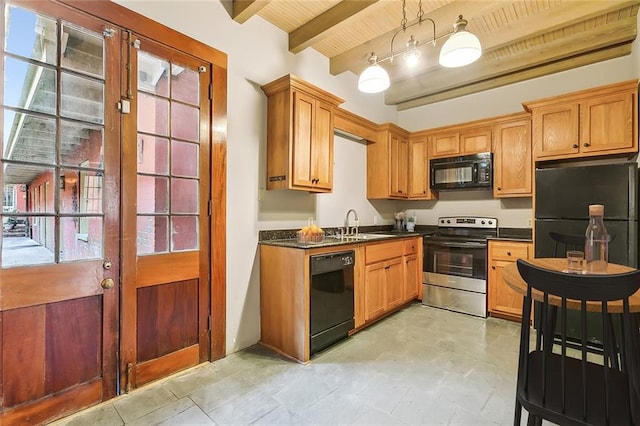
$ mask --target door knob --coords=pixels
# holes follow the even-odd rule
[[[110,278],[105,278],[107,279],[103,279],[101,283],[101,287],[104,289],[110,289],[114,287],[114,280]]]

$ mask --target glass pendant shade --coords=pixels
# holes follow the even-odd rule
[[[361,74],[358,81],[358,88],[361,92],[368,93],[378,93],[387,89],[390,85],[390,79],[388,73],[381,67],[377,63],[373,62],[370,66],[365,69]]]
[[[439,61],[440,65],[451,68],[465,66],[475,61],[481,56],[482,52],[481,44],[475,35],[465,30],[459,30],[452,34],[448,40],[444,44],[440,52]]]

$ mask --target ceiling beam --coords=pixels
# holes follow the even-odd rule
[[[582,55],[566,59],[536,67],[515,72],[495,78],[485,80],[454,88],[433,94],[426,95],[418,98],[396,104],[396,109],[400,111],[409,109],[463,96],[523,81],[572,69],[631,54],[632,48],[631,42],[623,45],[613,47]]]
[[[351,71],[358,74],[368,65],[367,59],[371,52],[376,52],[380,58],[387,56],[390,52],[390,44],[392,36],[398,31],[399,26],[375,38],[335,56],[330,59],[330,74],[337,75],[346,71]],[[425,15],[436,22],[451,22],[445,27],[436,27],[436,38],[452,31],[452,26],[459,14],[463,12],[464,18],[469,21],[474,18],[482,16],[490,11],[504,6],[504,2],[500,0],[482,1],[470,2],[468,9],[465,9],[465,2],[453,1]],[[433,35],[433,27],[429,22],[425,22],[421,25],[411,28],[410,32],[420,41],[430,40]],[[405,39],[395,46],[404,45]]]
[[[576,33],[550,42],[529,46],[498,60],[493,60],[489,55],[485,55],[475,62],[465,67],[449,69],[440,67],[412,78],[394,82],[385,94],[385,103],[390,104],[395,104],[434,93],[438,91],[447,90],[492,78],[496,78],[507,74],[529,68],[534,67],[603,49],[608,47],[632,42],[636,36],[636,17],[630,17],[600,27],[596,27],[592,31]]]
[[[570,1],[545,9],[534,15],[525,16],[520,20],[511,22],[498,31],[476,32],[480,39],[484,52],[495,49],[557,29],[568,26],[572,22],[582,21],[615,11],[631,7],[638,7],[638,0],[611,0],[609,1]],[[389,32],[379,37],[362,44],[330,59],[330,72],[335,75],[348,70],[358,74],[367,66],[366,58],[371,51],[376,51],[381,58],[388,52],[389,48],[388,44],[394,32]],[[482,9],[477,11],[470,8],[468,15],[463,16],[470,21],[475,17],[484,17],[492,10],[499,9],[509,5],[499,1],[497,3],[487,2],[482,2]],[[429,46],[425,46],[420,48],[423,55],[422,61],[435,66],[438,62],[440,48],[433,48]],[[449,8],[464,12],[463,5],[454,2],[427,15],[438,22],[442,21],[441,13],[446,13],[444,9]],[[384,66],[390,74],[392,81],[396,78],[406,77],[410,74],[404,67],[392,66],[387,62]],[[415,32],[416,39],[423,41],[430,38]],[[471,32],[475,30],[470,27]],[[386,46],[380,43],[385,42]],[[442,46],[441,42],[437,45]]]
[[[502,48],[509,46],[508,56],[517,55],[517,51],[524,48],[517,43],[527,42],[526,50],[532,44],[539,43],[534,38],[547,34],[551,34],[555,31],[564,30],[577,36],[580,43],[576,45],[579,49],[583,41],[579,39],[578,33],[586,39],[593,41],[594,36],[588,34],[587,31],[596,31],[595,34],[611,32],[626,33],[631,28],[636,28],[636,16],[638,12],[638,0],[621,2],[611,2],[624,7],[620,9],[602,8],[602,4],[610,5],[606,2],[590,2],[584,7],[575,9],[573,1],[556,11],[558,16],[548,10],[531,20],[531,24],[526,26],[527,30],[522,30],[522,25],[515,25],[520,29],[512,31],[501,31],[499,35],[495,35],[483,38],[483,55],[482,60],[492,56],[494,61],[503,61],[502,57],[496,58]],[[414,78],[419,74],[426,73],[431,74],[445,70],[448,74],[457,71],[444,68],[438,64],[439,50],[431,47],[421,48],[422,57],[420,61],[428,65],[422,67],[418,73],[406,67],[402,61],[384,65],[393,84],[405,79]],[[626,17],[619,20],[612,20],[605,24],[596,25],[596,20],[602,19],[606,21],[607,13],[615,12]],[[566,20],[566,16],[576,16],[576,20]],[[544,29],[548,23],[549,31]],[[627,40],[619,39],[615,43]],[[593,8],[599,6],[599,11]],[[544,41],[547,45],[552,42]]]
[[[289,50],[293,53],[298,53],[308,47],[322,39],[332,35],[337,32],[343,27],[351,24],[351,20],[357,18],[359,13],[380,0],[368,0],[350,1],[346,1],[342,1],[335,6],[293,31],[289,35]]]
[[[261,9],[268,5],[271,0],[233,0],[233,20],[241,24],[247,21],[251,17],[259,13]]]

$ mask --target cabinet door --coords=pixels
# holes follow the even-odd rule
[[[409,156],[408,140],[392,133],[389,135],[390,139],[390,196],[406,197],[408,193],[408,178]]]
[[[315,102],[315,120],[314,124],[315,130],[315,136],[312,140],[310,162],[311,160],[311,180],[315,187],[332,190],[333,163],[333,110],[331,105],[318,101]]]
[[[429,186],[429,166],[427,154],[427,136],[420,136],[422,137],[411,139],[409,143],[409,198],[416,199],[432,199],[432,195]]]
[[[568,158],[576,155],[579,151],[579,107],[577,103],[568,103],[570,104],[553,105],[545,107],[536,108],[533,112],[532,118],[533,122],[533,133],[534,159]]]
[[[471,154],[491,151],[491,136],[492,132],[491,127],[480,127],[478,128],[465,130],[460,133],[460,147],[461,154]]]
[[[431,153],[430,158],[447,157],[458,155],[460,154],[460,137],[459,132],[453,132],[449,133],[433,134],[430,139]]]
[[[367,321],[374,319],[384,314],[386,306],[385,300],[386,298],[386,277],[385,262],[379,262],[367,266],[365,270],[364,297],[365,310],[364,311],[364,319]]]
[[[494,183],[493,194],[495,198],[506,197],[532,196],[532,180],[533,170],[531,142],[531,119],[524,119],[515,121],[500,123],[495,126],[494,133],[495,142],[494,147]]]
[[[613,95],[586,100],[580,106],[581,121],[580,150],[584,153],[618,150],[627,150],[635,148],[637,142],[634,138],[634,93],[622,93]]]
[[[314,130],[313,123],[314,119],[315,99],[301,92],[294,92],[293,96],[294,102],[293,123],[292,160],[292,185],[297,186],[309,187],[313,186],[312,179],[311,161],[312,155],[312,145],[314,136]]]
[[[388,311],[402,304],[404,300],[404,293],[405,289],[404,276],[405,272],[404,270],[403,257],[398,257],[398,258],[387,261],[385,266],[386,278],[386,310]]]
[[[418,266],[418,259],[416,255],[410,255],[408,256],[404,256],[405,278],[404,283],[404,295],[403,299],[405,303],[418,297],[418,292],[420,283],[420,272]]]
[[[522,318],[523,295],[516,292],[509,287],[504,280],[502,272],[505,267],[514,262],[498,261],[491,261],[489,273],[489,312],[501,314],[511,319],[518,320]]]

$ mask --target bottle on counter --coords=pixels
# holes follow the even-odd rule
[[[585,271],[588,273],[599,273],[606,272],[608,261],[608,234],[603,220],[604,212],[604,205],[589,205],[589,222],[585,234]]]

